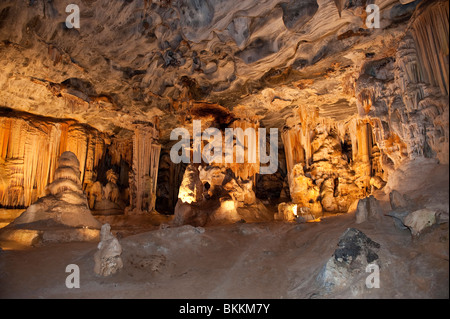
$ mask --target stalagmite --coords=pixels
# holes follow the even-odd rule
[[[79,178],[82,183],[88,183],[89,175],[98,165],[105,149],[105,135],[86,125],[81,125],[72,120],[58,120],[50,118],[40,117],[21,112],[0,112],[0,149],[1,157],[0,168],[2,179],[0,191],[0,204],[9,207],[27,207],[45,194],[45,186],[53,181],[55,170],[57,166],[56,160],[64,151],[71,151],[80,159],[80,174]]]
[[[123,262],[121,256],[122,252],[122,248],[118,240],[113,236],[111,232],[111,228],[109,224],[105,224],[101,227],[100,240],[98,247],[98,251],[95,253],[94,258],[95,265],[94,266],[94,271],[97,275],[104,276],[108,276],[112,275],[118,271],[123,267]]]
[[[20,243],[29,245],[44,242],[61,242],[87,240],[95,240],[98,236],[101,223],[92,216],[88,206],[88,201],[82,190],[82,186],[79,177],[80,177],[79,162],[74,153],[67,151],[62,154],[57,163],[57,167],[55,173],[55,180],[47,186],[48,194],[33,204],[22,214],[6,227],[0,231],[0,238],[7,240],[19,241]],[[34,232],[35,236],[24,241],[21,235],[25,231]]]

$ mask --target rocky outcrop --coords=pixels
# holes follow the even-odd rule
[[[380,261],[377,252],[381,245],[369,238],[362,232],[354,228],[349,228],[342,235],[339,240],[338,247],[319,274],[316,279],[326,293],[334,292],[351,287],[353,285],[357,285],[366,284],[362,276],[366,276],[366,269],[368,265],[373,264],[380,266]]]
[[[381,219],[383,215],[383,211],[377,199],[373,195],[369,195],[371,196],[359,200],[357,205],[356,214],[355,212],[356,223],[358,224],[362,223],[366,221],[376,221]]]
[[[418,237],[422,231],[429,227],[433,226],[436,222],[436,211],[431,210],[427,209],[423,209],[414,211],[407,215],[404,219],[404,225],[410,229],[412,236]]]
[[[430,227],[438,223],[448,223],[448,214],[427,208],[416,210],[413,211],[403,210],[392,211],[387,214],[388,216],[393,217],[395,227],[402,230],[405,229],[409,229],[413,238],[418,238],[422,232],[426,230]]]

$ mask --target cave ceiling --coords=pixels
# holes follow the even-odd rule
[[[265,127],[284,127],[298,105],[317,107],[321,116],[342,120],[358,113],[353,86],[365,62],[393,56],[399,39],[404,35],[408,21],[419,1],[395,0],[376,1],[381,11],[380,28],[368,29],[365,23],[367,6],[371,1],[355,0],[243,0],[239,1],[221,0],[128,0],[124,1],[98,0],[59,1],[43,0],[9,0],[0,2],[0,106],[47,116],[75,119],[93,126],[104,132],[115,134],[131,128],[135,121],[151,121],[154,116],[160,117],[161,139],[167,139],[169,130],[180,125],[192,115],[184,108],[204,105],[217,116],[257,117]],[[69,3],[76,3],[80,9],[80,28],[67,28],[65,22],[68,15],[65,10]]]

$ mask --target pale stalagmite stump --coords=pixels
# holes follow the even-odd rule
[[[122,248],[118,240],[113,236],[111,232],[111,228],[109,224],[104,224],[101,229],[101,235],[100,233],[101,240],[98,246],[98,250],[95,254],[94,257],[95,266],[94,264],[94,272],[98,275],[103,276],[107,276],[111,275],[115,273],[123,267],[123,263],[120,256],[122,252]]]

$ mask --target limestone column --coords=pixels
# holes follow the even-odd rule
[[[131,210],[135,212],[150,211],[154,209],[156,198],[156,190],[160,151],[162,146],[157,142],[158,132],[152,123],[137,123],[135,127],[135,132],[133,140],[132,175],[130,177],[130,204]]]

